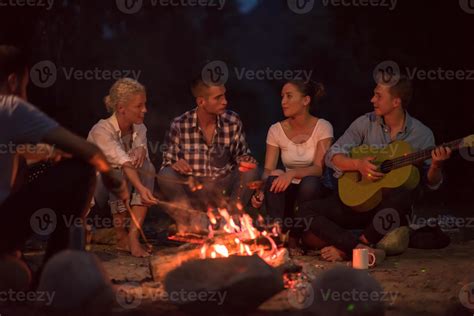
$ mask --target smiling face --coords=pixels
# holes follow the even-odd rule
[[[288,83],[283,86],[281,94],[281,102],[283,113],[285,117],[293,117],[304,113],[309,111],[309,105],[311,100],[309,96],[304,96],[294,84]]]
[[[196,100],[198,107],[202,108],[206,113],[215,115],[219,115],[224,113],[227,107],[227,102],[225,94],[226,90],[225,86],[210,86],[203,89],[205,96],[197,96]]]
[[[373,103],[375,114],[378,116],[384,116],[390,113],[401,106],[401,101],[399,97],[395,97],[391,94],[389,86],[378,84],[374,90],[374,95],[371,100],[372,105]]]
[[[124,119],[128,122],[134,124],[142,124],[144,121],[145,113],[147,113],[146,102],[147,101],[145,93],[135,93],[130,96],[122,102],[118,104],[117,109],[117,113]]]

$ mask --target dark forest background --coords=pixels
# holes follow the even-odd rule
[[[324,83],[328,95],[313,109],[317,115],[331,121],[338,137],[356,117],[372,109],[370,100],[374,86],[373,69],[384,60],[395,60],[401,68],[474,70],[474,15],[462,10],[458,0],[399,0],[394,11],[379,7],[345,7],[325,6],[318,0],[310,14],[297,14],[290,10],[286,0],[228,0],[222,10],[206,7],[168,7],[152,6],[150,0],[145,0],[142,10],[134,14],[126,14],[117,9],[116,1],[65,1],[55,1],[51,10],[39,7],[18,7],[0,6],[0,43],[15,44],[30,52],[32,65],[43,60],[51,60],[58,69],[64,67],[85,70],[95,68],[113,70],[131,69],[141,71],[139,79],[147,88],[149,113],[146,119],[149,141],[161,143],[172,118],[194,106],[188,87],[189,81],[207,61],[222,60],[231,68],[288,70],[295,69],[313,70],[313,79]],[[408,111],[432,129],[439,144],[474,133],[474,119],[473,102],[474,80],[416,80],[414,98]],[[41,88],[30,83],[29,100],[67,127],[85,137],[94,122],[107,116],[102,100],[115,80],[68,80],[59,72],[55,84],[47,88]],[[229,107],[241,115],[249,142],[256,158],[263,164],[266,132],[271,124],[281,119],[280,94],[282,82],[269,80],[238,80],[232,70],[227,84]],[[443,189],[430,197],[429,202],[442,211],[473,214],[474,163],[456,155],[446,166],[446,184]],[[152,157],[158,167],[162,158],[157,151]]]

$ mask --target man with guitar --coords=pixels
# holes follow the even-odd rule
[[[385,255],[382,251],[372,248],[384,235],[374,218],[380,210],[390,209],[398,220],[394,223],[397,227],[407,225],[407,218],[410,214],[413,188],[417,185],[420,177],[417,169],[421,169],[422,181],[431,190],[437,190],[443,181],[442,170],[443,162],[451,157],[451,149],[446,147],[436,147],[432,131],[416,119],[410,116],[406,110],[412,95],[412,84],[408,78],[402,75],[397,83],[391,86],[380,83],[376,86],[372,100],[374,111],[366,114],[355,120],[346,131],[329,150],[326,156],[326,165],[335,171],[334,176],[341,179],[346,173],[356,177],[352,179],[353,186],[341,188],[341,180],[339,180],[339,195],[335,194],[327,199],[308,202],[300,208],[301,216],[311,218],[310,232],[305,232],[303,238],[306,243],[321,248],[322,258],[329,261],[339,261],[350,257],[354,248],[366,248],[380,258]],[[354,203],[353,207],[344,204],[341,198],[347,190],[349,194],[355,194],[353,201],[363,196],[362,189],[368,189],[392,175],[386,171],[396,167],[390,160],[381,165],[368,148],[379,148],[380,152],[386,151],[390,148],[397,149],[398,141],[400,145],[408,143],[413,150],[428,150],[428,160],[420,161],[422,165],[403,167],[413,169],[411,179],[412,185],[405,185],[398,187],[386,185],[394,189],[384,190],[382,199],[382,190],[371,196],[371,203]],[[349,229],[365,229],[359,237],[352,233]],[[366,150],[365,155],[351,155],[356,147],[361,151]],[[404,153],[395,163],[405,162],[408,153]]]

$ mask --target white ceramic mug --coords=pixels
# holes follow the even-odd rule
[[[374,266],[376,262],[376,258],[374,254],[373,253],[369,253],[368,249],[362,248],[356,248],[358,249],[353,249],[353,254],[352,265],[354,269],[367,269],[370,267]],[[370,257],[371,259],[368,258]]]

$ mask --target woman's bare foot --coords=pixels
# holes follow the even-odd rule
[[[342,251],[333,246],[329,246],[321,249],[321,256],[324,260],[332,262],[339,261],[343,261],[347,259],[347,255]]]
[[[128,236],[126,236],[122,238],[117,240],[116,247],[117,250],[129,252],[130,250],[130,248]]]
[[[150,254],[146,248],[142,246],[138,239],[132,238],[130,238],[130,251],[132,255],[133,256],[142,258],[151,256],[150,255]]]

